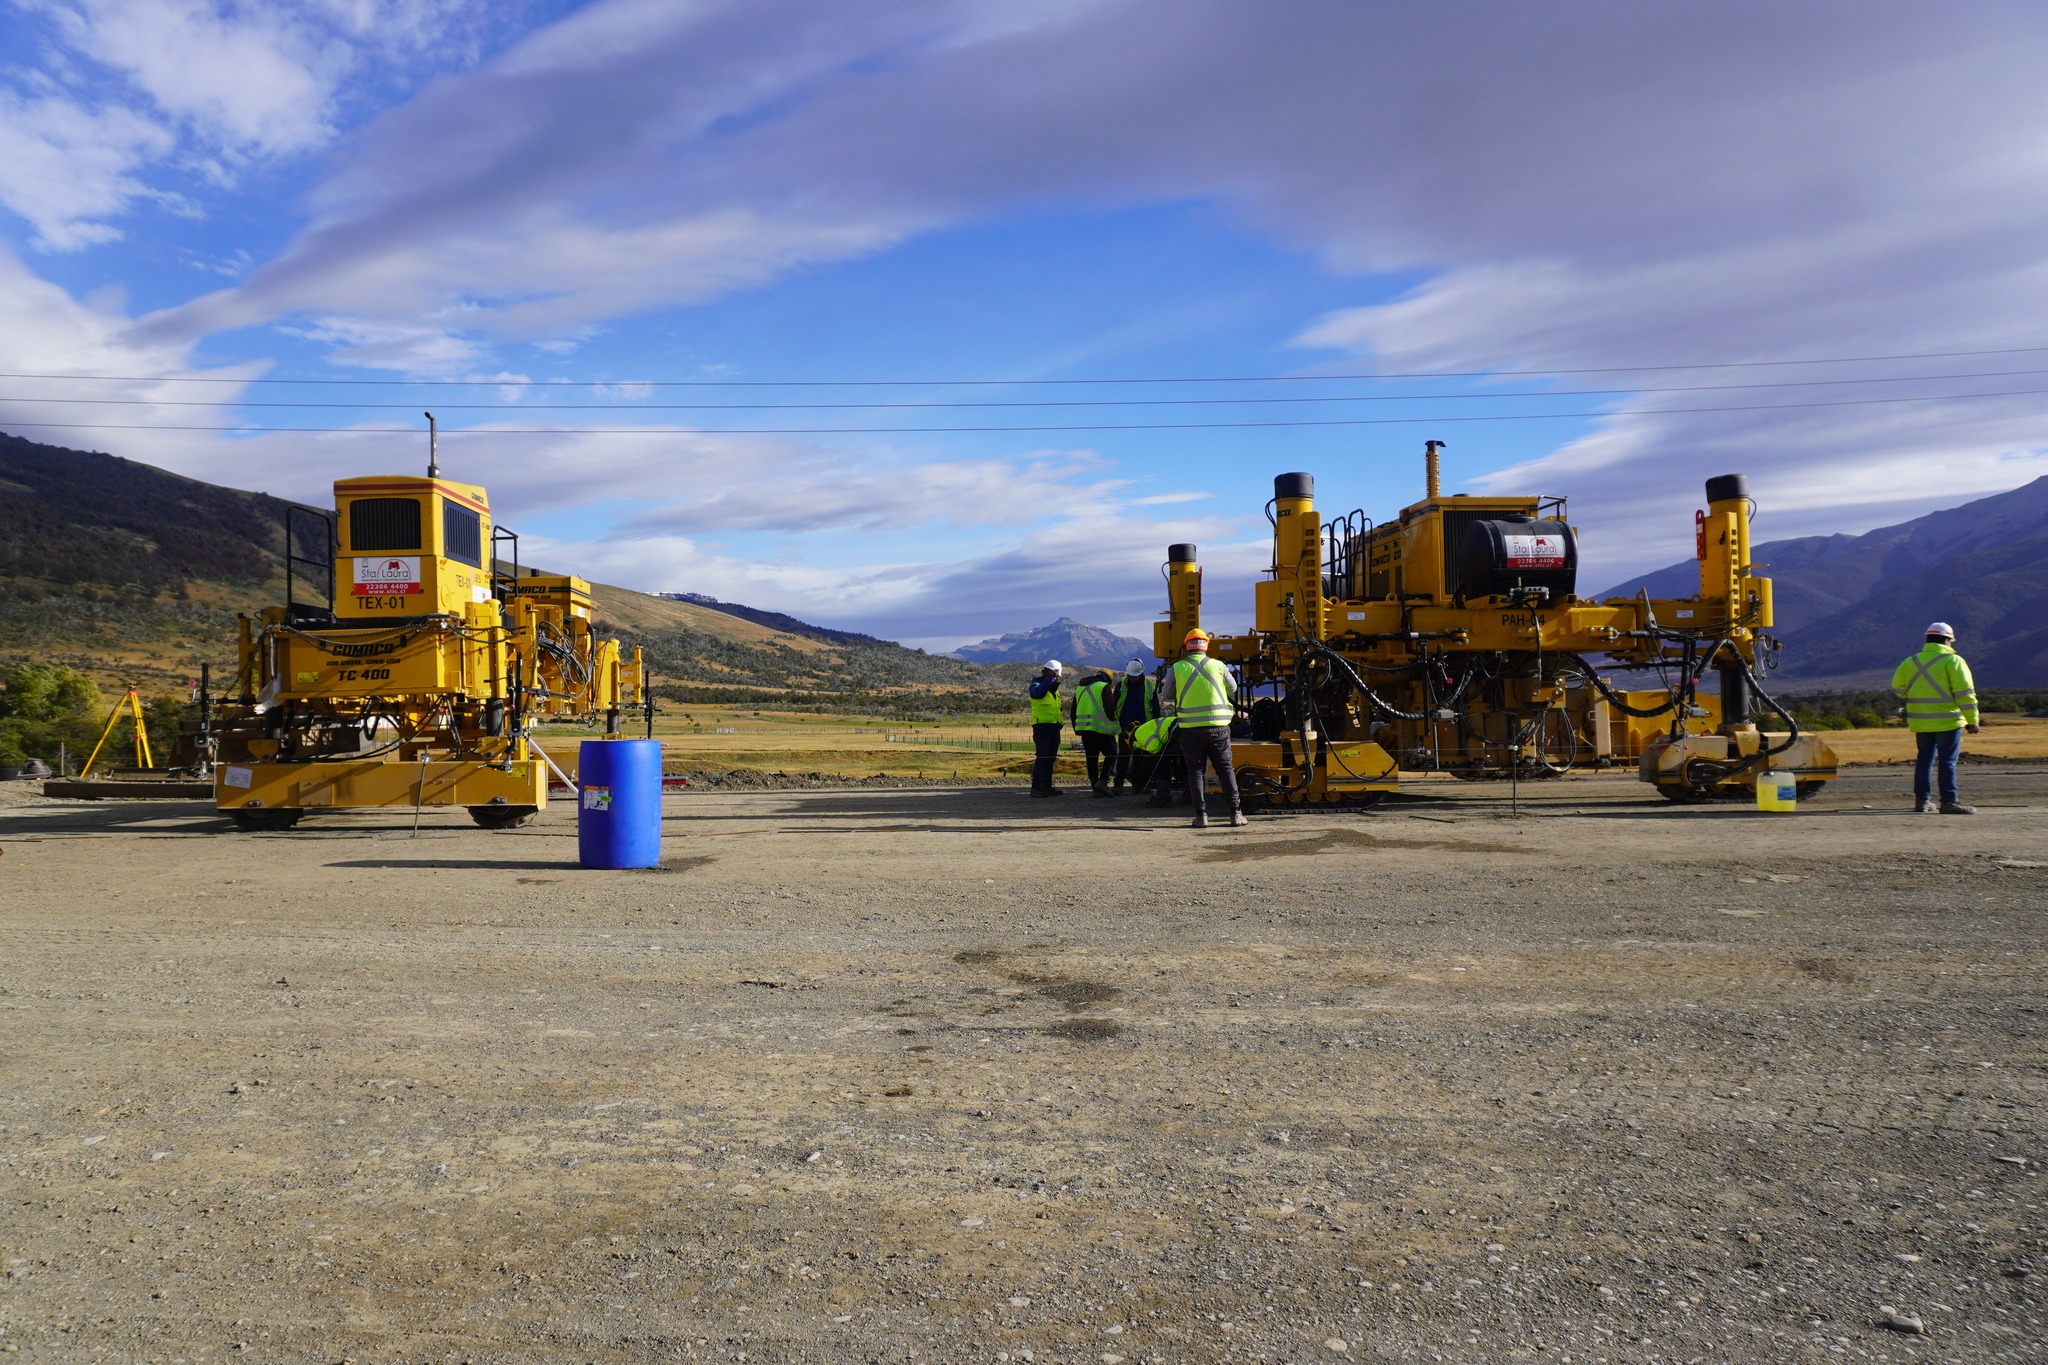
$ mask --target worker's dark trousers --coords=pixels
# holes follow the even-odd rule
[[[1033,789],[1049,789],[1053,787],[1053,777],[1054,765],[1059,749],[1062,725],[1058,723],[1033,723],[1032,730],[1035,752],[1031,785]]]
[[[1187,786],[1198,812],[1206,809],[1207,790],[1205,764],[1215,769],[1218,783],[1227,799],[1230,812],[1234,814],[1241,810],[1241,800],[1232,766],[1229,729],[1227,725],[1194,727],[1182,725],[1178,732],[1187,767]]]
[[[1152,757],[1152,780],[1154,801],[1169,804],[1172,800],[1172,787],[1183,777],[1186,764],[1177,729],[1168,739],[1161,751]],[[1183,804],[1190,804],[1192,799],[1185,781],[1181,783],[1183,790],[1181,800]]]
[[[1962,730],[1916,733],[1917,751],[1915,773],[1915,804],[1928,800],[1934,788],[1937,774],[1940,800],[1948,804],[1958,804],[1958,763]]]
[[[1120,791],[1127,781],[1134,790],[1141,790],[1150,783],[1152,764],[1156,761],[1155,757],[1136,750],[1127,732],[1117,736],[1114,775],[1114,787]]]
[[[1088,777],[1091,788],[1106,785],[1114,768],[1116,741],[1114,734],[1085,731],[1079,731],[1084,751]]]

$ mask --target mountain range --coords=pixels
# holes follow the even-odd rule
[[[1814,688],[1885,686],[1898,660],[1918,647],[1926,625],[1938,619],[1950,623],[1981,687],[2036,687],[2048,681],[2048,475],[2021,487],[1860,535],[1810,536],[1756,544],[1751,556],[1773,580],[1775,632],[1785,644],[1779,678]],[[1698,592],[1698,564],[1688,559],[1618,585],[1596,596],[1682,597]]]
[[[654,594],[665,599],[687,602],[790,634],[810,637],[838,644],[860,644],[878,646],[896,646],[896,642],[865,634],[815,625],[781,612],[726,602],[707,595],[689,592]]]
[[[1032,630],[1007,634],[951,650],[952,656],[978,663],[1039,663],[1056,658],[1064,663],[1120,668],[1134,657],[1150,663],[1153,657],[1151,643],[1124,636],[1064,616],[1052,623]]]

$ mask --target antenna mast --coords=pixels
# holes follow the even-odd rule
[[[437,422],[434,415],[430,412],[424,413],[430,425],[430,455],[428,477],[433,478],[438,478],[439,474],[437,446]]]

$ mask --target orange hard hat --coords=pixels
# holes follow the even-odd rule
[[[1199,644],[1205,648],[1212,638],[1209,633],[1197,627],[1184,637],[1183,648],[1192,648]]]

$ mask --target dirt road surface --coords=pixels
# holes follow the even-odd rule
[[[1497,788],[1425,783],[1371,814],[1306,814],[1199,832],[1130,800],[1029,802],[1020,790],[698,793],[668,799],[665,866],[645,873],[577,870],[572,809],[496,835],[447,817],[357,816],[238,836],[192,804],[62,805],[10,788],[0,803],[0,1350],[25,1360],[1202,1362],[2048,1360],[2043,923],[2048,910],[2048,767],[1975,765],[1964,773],[1976,818],[1906,815],[1897,771],[1851,774],[1798,816],[1667,806],[1625,778],[1524,785],[1519,816]]]

